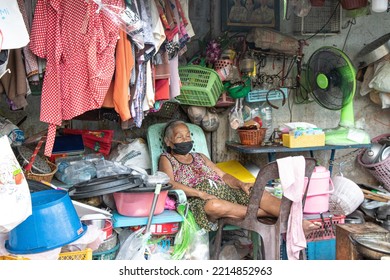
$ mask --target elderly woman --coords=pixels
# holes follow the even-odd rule
[[[168,150],[160,156],[159,165],[159,170],[167,174],[174,189],[179,189],[183,190],[188,198],[189,206],[199,226],[209,231],[217,229],[216,221],[221,217],[244,218],[249,200],[249,195],[253,183],[244,183],[231,175],[224,172],[202,153],[190,153],[193,146],[189,129],[183,121],[174,121],[167,124],[164,134],[164,140]],[[279,215],[280,200],[265,191],[259,206],[258,217],[275,216]],[[303,225],[305,233],[306,231],[317,228],[319,226],[308,221],[304,221]]]

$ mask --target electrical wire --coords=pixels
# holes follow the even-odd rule
[[[349,36],[352,26],[356,24],[356,20],[354,17],[352,20],[348,20],[347,24],[349,25],[349,29],[346,36],[343,46],[342,51],[344,51],[345,46]]]
[[[332,13],[325,24],[315,33],[306,39],[306,41],[310,40],[311,39],[320,33],[329,23],[333,16],[334,16],[340,5],[340,2],[338,2]]]

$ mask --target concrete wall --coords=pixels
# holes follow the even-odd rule
[[[350,28],[341,29],[340,34],[331,36],[317,36],[308,40],[309,46],[304,47],[304,57],[303,61],[306,62],[312,53],[318,48],[322,46],[333,46],[343,50],[356,66],[355,56],[364,46],[383,35],[389,33],[388,29],[390,18],[388,13],[381,13],[362,16],[355,18],[355,23]],[[322,107],[315,102],[303,104],[295,104],[293,100],[294,91],[290,91],[290,106],[285,106],[281,107],[279,102],[279,110],[273,110],[273,125],[276,127],[285,122],[292,122],[304,121],[312,123],[322,128],[332,128],[337,126],[339,121],[340,112],[328,110]],[[372,138],[381,134],[390,132],[390,109],[383,109],[371,101],[368,96],[360,96],[359,91],[360,82],[353,101],[355,117],[356,121],[365,121],[365,129]],[[338,150],[335,157],[333,174],[338,174],[341,172],[347,177],[357,182],[361,183],[376,184],[376,180],[356,161],[357,151],[348,149],[346,150]],[[233,152],[227,152],[224,142],[231,134],[228,123],[226,122],[227,114],[220,115],[223,119],[222,124],[218,132],[213,134],[213,150],[214,160],[219,161],[224,161],[228,159],[235,158],[244,162],[249,161],[254,162],[261,167],[267,160],[266,155],[254,155],[246,156]],[[292,28],[294,23],[290,20],[281,20],[280,28],[281,32],[285,34],[292,35]],[[314,155],[318,160],[321,165],[328,166],[329,160],[330,152],[316,152]],[[348,18],[346,10],[343,10],[342,25],[346,27],[348,22],[354,19]],[[211,13],[218,14],[220,7],[220,1],[213,1],[212,8],[217,10]],[[216,18],[212,24],[215,26],[214,31],[216,35],[221,22]],[[297,36],[294,34],[297,39],[305,39],[310,36]],[[277,157],[287,156],[291,154],[278,154]],[[309,153],[303,153],[303,155],[309,156]]]

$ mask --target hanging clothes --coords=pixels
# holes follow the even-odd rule
[[[135,93],[132,102],[131,109],[131,113],[133,117],[136,127],[140,128],[142,125],[143,117],[144,119],[143,102],[145,97],[146,91],[146,83],[147,79],[146,72],[146,62],[139,62],[138,65],[138,74],[136,84]]]
[[[23,48],[24,61],[26,72],[27,78],[31,81],[39,81],[39,75],[38,77],[39,71],[37,58],[31,51],[29,45],[31,43],[29,43],[24,47]],[[28,32],[30,33],[30,26],[25,5],[24,0],[18,0],[18,5]]]
[[[3,75],[0,80],[0,93],[5,93],[7,102],[9,106],[10,110],[14,111],[19,110],[25,108],[28,104],[26,98],[29,93],[30,95],[30,89],[27,81],[25,69],[23,59],[22,48],[17,49],[12,49],[8,50],[8,59],[6,68],[7,68],[11,71]]]
[[[166,38],[166,37],[163,25],[160,17],[158,11],[156,4],[154,0],[149,0],[146,2],[150,2],[151,12],[152,29],[154,41],[153,40],[156,51],[156,54],[160,49],[161,45],[162,45]]]
[[[56,126],[60,126],[63,120],[69,120],[87,111],[100,108],[111,82],[115,66],[115,49],[119,36],[119,28],[114,21],[102,12],[97,13],[98,5],[92,1],[38,0],[35,11],[31,32],[30,48],[34,54],[47,60],[46,71],[42,91],[40,120],[49,124],[47,140],[45,148],[45,155],[50,157],[52,150],[56,132]],[[124,6],[123,0],[104,0],[102,4],[113,5],[120,7]]]
[[[129,88],[132,70],[134,67],[134,60],[131,43],[127,36],[126,32],[120,29],[120,37],[117,44],[115,56],[116,63],[115,70],[115,74],[104,100],[103,107],[109,107],[114,108],[119,115],[122,121],[128,120],[132,117],[130,111],[130,107],[129,103],[130,99],[130,90]]]
[[[185,26],[187,33],[190,38],[195,36],[195,32],[194,31],[191,23],[189,17],[189,0],[180,0],[180,5],[181,3],[182,10],[187,21],[187,23]]]
[[[126,12],[125,12],[127,19],[128,23],[126,26],[126,31],[129,36],[138,49],[144,49],[144,24],[141,18],[139,11],[138,6],[136,1],[129,0],[125,0]]]

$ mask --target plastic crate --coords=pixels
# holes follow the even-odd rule
[[[152,116],[153,116],[170,119],[176,118],[174,114],[178,114],[180,109],[179,106],[180,106],[178,102],[163,101],[163,104],[162,104],[160,109],[158,110],[153,110],[148,113]]]
[[[306,252],[307,260],[335,260],[336,258],[336,239],[332,239],[309,242],[307,244]]]
[[[296,137],[292,135],[287,134],[283,134],[282,138],[283,140],[283,146],[291,148],[310,147],[320,146],[324,146],[325,144],[325,134],[323,133],[324,134],[310,135],[303,135]]]
[[[324,218],[325,223],[324,224],[323,223],[321,228],[313,231],[309,234],[306,237],[307,242],[314,241],[331,239],[335,238],[336,230],[336,225],[339,224],[344,224],[345,219],[345,215],[340,215],[336,216],[336,215],[332,217],[332,221],[328,218]],[[318,222],[322,223],[322,219],[310,219],[311,222]]]
[[[58,260],[92,260],[92,249],[88,248],[85,249],[85,250],[69,252],[64,252],[59,254]],[[4,256],[0,256],[0,260],[30,260],[29,258],[21,257],[23,256],[10,255],[6,255]]]
[[[180,95],[174,98],[182,104],[187,105],[210,107],[216,106],[215,105],[223,91],[223,85],[221,80],[217,72],[212,69],[196,65],[192,65],[186,66],[179,67],[179,73],[181,84]]]
[[[254,90],[249,92],[245,99],[248,102],[262,102],[266,101],[266,97],[269,90],[267,89],[261,89],[257,90]],[[283,94],[278,90],[274,90],[269,92],[268,96],[268,100],[279,100],[283,99]],[[288,89],[286,88],[280,88],[280,89],[284,94],[284,95],[287,100],[288,94]]]
[[[105,251],[99,252],[93,252],[92,257],[93,260],[114,260],[116,256],[120,246],[120,244],[119,242],[116,246],[111,249]]]
[[[87,249],[81,251],[65,252],[59,254],[59,256],[58,260],[92,260],[92,249],[88,248],[85,248]]]
[[[30,259],[26,258],[20,256],[8,255],[3,255],[5,256],[0,256],[0,260],[28,260]]]
[[[335,260],[336,258],[336,239],[332,238],[334,239],[323,240],[317,241],[307,242],[307,246],[305,251],[306,253],[306,259],[309,260]],[[288,260],[286,246],[286,241],[285,243],[284,239],[281,245],[281,252],[280,256],[281,260]]]

